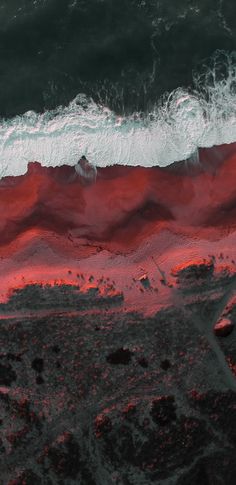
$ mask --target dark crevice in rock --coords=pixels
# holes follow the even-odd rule
[[[121,364],[124,365],[128,365],[131,361],[131,360],[133,353],[129,351],[129,349],[120,348],[115,351],[109,354],[106,358],[107,362],[110,364],[117,365]]]

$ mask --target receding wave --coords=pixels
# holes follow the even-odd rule
[[[166,166],[174,162],[187,159],[197,152],[198,148],[234,142],[236,138],[236,53],[217,52],[209,65],[203,66],[202,71],[194,74],[194,89],[190,91],[180,88],[167,95],[153,107],[153,111],[145,114],[135,113],[131,116],[118,116],[108,108],[97,104],[80,93],[68,106],[40,114],[30,111],[11,120],[3,120],[0,125],[0,152],[1,176],[25,174],[29,161],[37,161],[46,166],[75,165],[81,156],[85,155],[90,162],[99,167],[117,164],[135,166]]]

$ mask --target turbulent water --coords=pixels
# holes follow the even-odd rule
[[[236,32],[234,26],[236,8],[233,1],[182,1],[175,4],[166,1],[116,0],[43,0],[33,1],[20,0],[8,2],[2,1],[0,8],[0,150],[1,176],[22,174],[26,171],[28,162],[36,160],[45,165],[74,165],[83,154],[95,165],[100,167],[114,164],[152,166],[165,166],[177,161],[196,156],[198,148],[234,142],[236,138]]]

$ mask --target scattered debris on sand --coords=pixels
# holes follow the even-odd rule
[[[143,275],[138,278],[138,279],[145,289],[147,289],[151,287],[150,281],[147,275],[148,274],[143,274]]]

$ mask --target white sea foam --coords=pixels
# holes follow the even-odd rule
[[[40,114],[31,111],[13,119],[0,122],[0,176],[25,174],[29,161],[39,161],[44,166],[74,165],[83,154],[89,161],[98,167],[116,164],[150,166],[167,166],[173,162],[188,159],[200,147],[208,147],[236,141],[236,53],[231,54],[217,53],[210,66],[206,67],[201,74],[195,75],[195,89],[190,92],[179,88],[164,99],[147,115],[135,115],[127,117],[119,117],[107,108],[96,104],[83,95],[79,95],[66,107],[60,107],[56,110]]]

